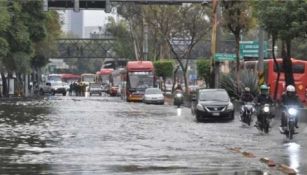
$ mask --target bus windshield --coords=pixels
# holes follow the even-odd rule
[[[149,87],[153,87],[153,76],[152,72],[130,72],[129,75],[130,88],[136,89],[139,90],[144,90]]]
[[[292,63],[292,69],[293,73],[302,74],[304,73],[305,69],[305,65],[303,64],[296,64]],[[284,64],[280,63],[278,64],[280,72],[282,73],[284,72],[283,65]],[[277,67],[278,66],[274,65],[274,72],[277,72]]]

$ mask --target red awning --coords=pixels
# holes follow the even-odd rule
[[[100,75],[108,75],[112,74],[113,70],[114,69],[101,69],[100,72],[95,73],[97,74],[98,73]]]
[[[72,74],[62,74],[62,79],[80,79],[80,75]]]

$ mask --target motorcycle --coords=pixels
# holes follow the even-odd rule
[[[183,96],[184,98],[183,93],[182,91],[177,91],[176,93],[175,91],[174,100],[174,105],[178,107],[179,109],[180,107],[183,103]]]
[[[270,104],[265,104],[261,106],[260,106],[259,110],[258,117],[257,117],[259,121],[257,121],[258,123],[256,126],[258,129],[259,130],[265,133],[269,133],[269,130],[272,117],[271,111],[271,107]]]
[[[295,123],[296,119],[298,116],[298,110],[296,106],[286,106],[286,111],[285,109],[284,114],[286,118],[285,117],[287,124],[286,122],[286,126],[283,130],[282,134],[285,134],[288,139],[292,140],[295,133],[296,134],[297,134],[295,130]]]
[[[246,102],[241,108],[241,120],[244,124],[245,123],[250,126],[252,121],[252,116],[255,111],[254,104],[251,102]]]

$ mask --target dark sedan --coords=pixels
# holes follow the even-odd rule
[[[234,106],[229,97],[228,93],[223,89],[199,89],[196,94],[195,98],[193,98],[193,101],[191,109],[193,114],[196,116],[197,121],[203,121],[207,119],[212,119],[216,120],[221,119],[229,119],[233,120],[234,118]]]

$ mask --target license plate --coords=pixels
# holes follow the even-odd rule
[[[213,116],[220,116],[220,113],[212,113]]]

